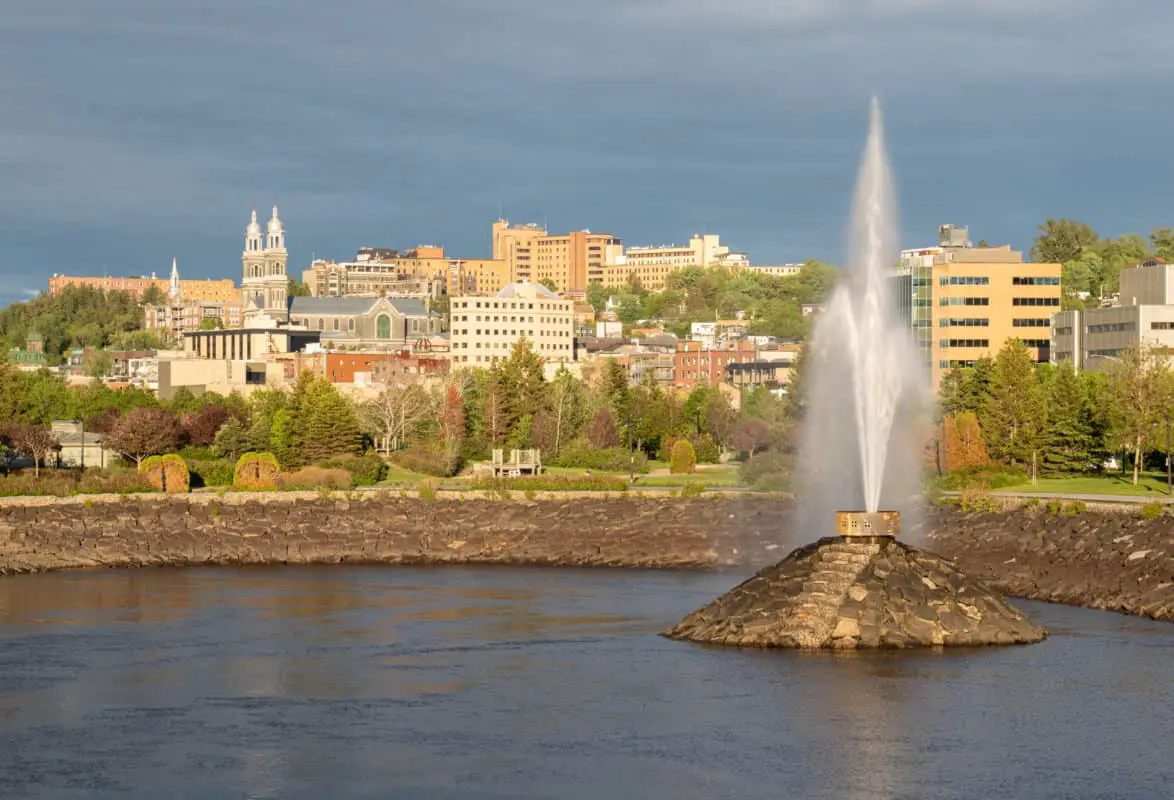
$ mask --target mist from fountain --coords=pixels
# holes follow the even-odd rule
[[[899,248],[896,193],[885,149],[881,111],[877,99],[872,100],[869,131],[856,183],[845,273],[824,314],[817,320],[808,357],[809,392],[797,473],[802,512],[801,530],[807,535],[823,535],[835,509],[855,508],[873,512],[882,508],[911,513],[919,493],[922,445],[929,399],[928,379],[908,322],[901,319],[894,268]]]

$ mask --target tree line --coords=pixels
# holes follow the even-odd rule
[[[941,423],[937,439],[938,467],[944,471],[983,467],[990,463],[1023,469],[1031,474],[1083,473],[1101,470],[1109,456],[1120,456],[1131,465],[1134,485],[1152,454],[1166,450],[1174,409],[1174,375],[1163,355],[1150,346],[1124,351],[1104,373],[1078,372],[1070,363],[1037,365],[1019,340],[1009,340],[994,358],[979,359],[973,368],[955,368],[944,374],[940,388]]]

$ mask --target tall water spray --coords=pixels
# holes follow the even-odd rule
[[[849,237],[848,259],[842,280],[813,334],[809,368],[811,377],[801,459],[798,470],[800,498],[813,524],[822,524],[836,508],[856,507],[875,512],[882,507],[904,511],[918,491],[920,464],[919,436],[924,430],[924,411],[928,394],[926,371],[899,307],[910,302],[908,283],[899,280],[895,268],[899,247],[895,191],[885,149],[880,104],[872,100],[869,133],[857,179]]]

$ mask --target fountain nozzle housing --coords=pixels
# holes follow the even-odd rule
[[[836,515],[836,525],[837,533],[843,537],[863,538],[894,537],[900,532],[900,513],[895,511],[880,511],[876,512],[854,511],[838,511]]]

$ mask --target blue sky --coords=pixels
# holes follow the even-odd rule
[[[0,305],[42,289],[50,272],[132,274],[166,270],[176,254],[185,277],[239,277],[243,227],[254,202],[264,215],[276,197],[287,225],[293,269],[302,269],[313,255],[346,259],[361,245],[401,247],[438,242],[452,255],[488,257],[489,227],[501,204],[511,221],[546,220],[553,231],[583,228],[612,232],[631,244],[679,242],[705,228],[759,263],[842,257],[852,181],[865,135],[868,96],[881,94],[898,185],[904,244],[929,244],[939,221],[970,224],[973,237],[1028,248],[1036,225],[1049,215],[1080,218],[1107,235],[1174,224],[1174,173],[1169,132],[1173,111],[1167,38],[1174,14],[1169,0],[363,0],[4,0],[0,23]]]

